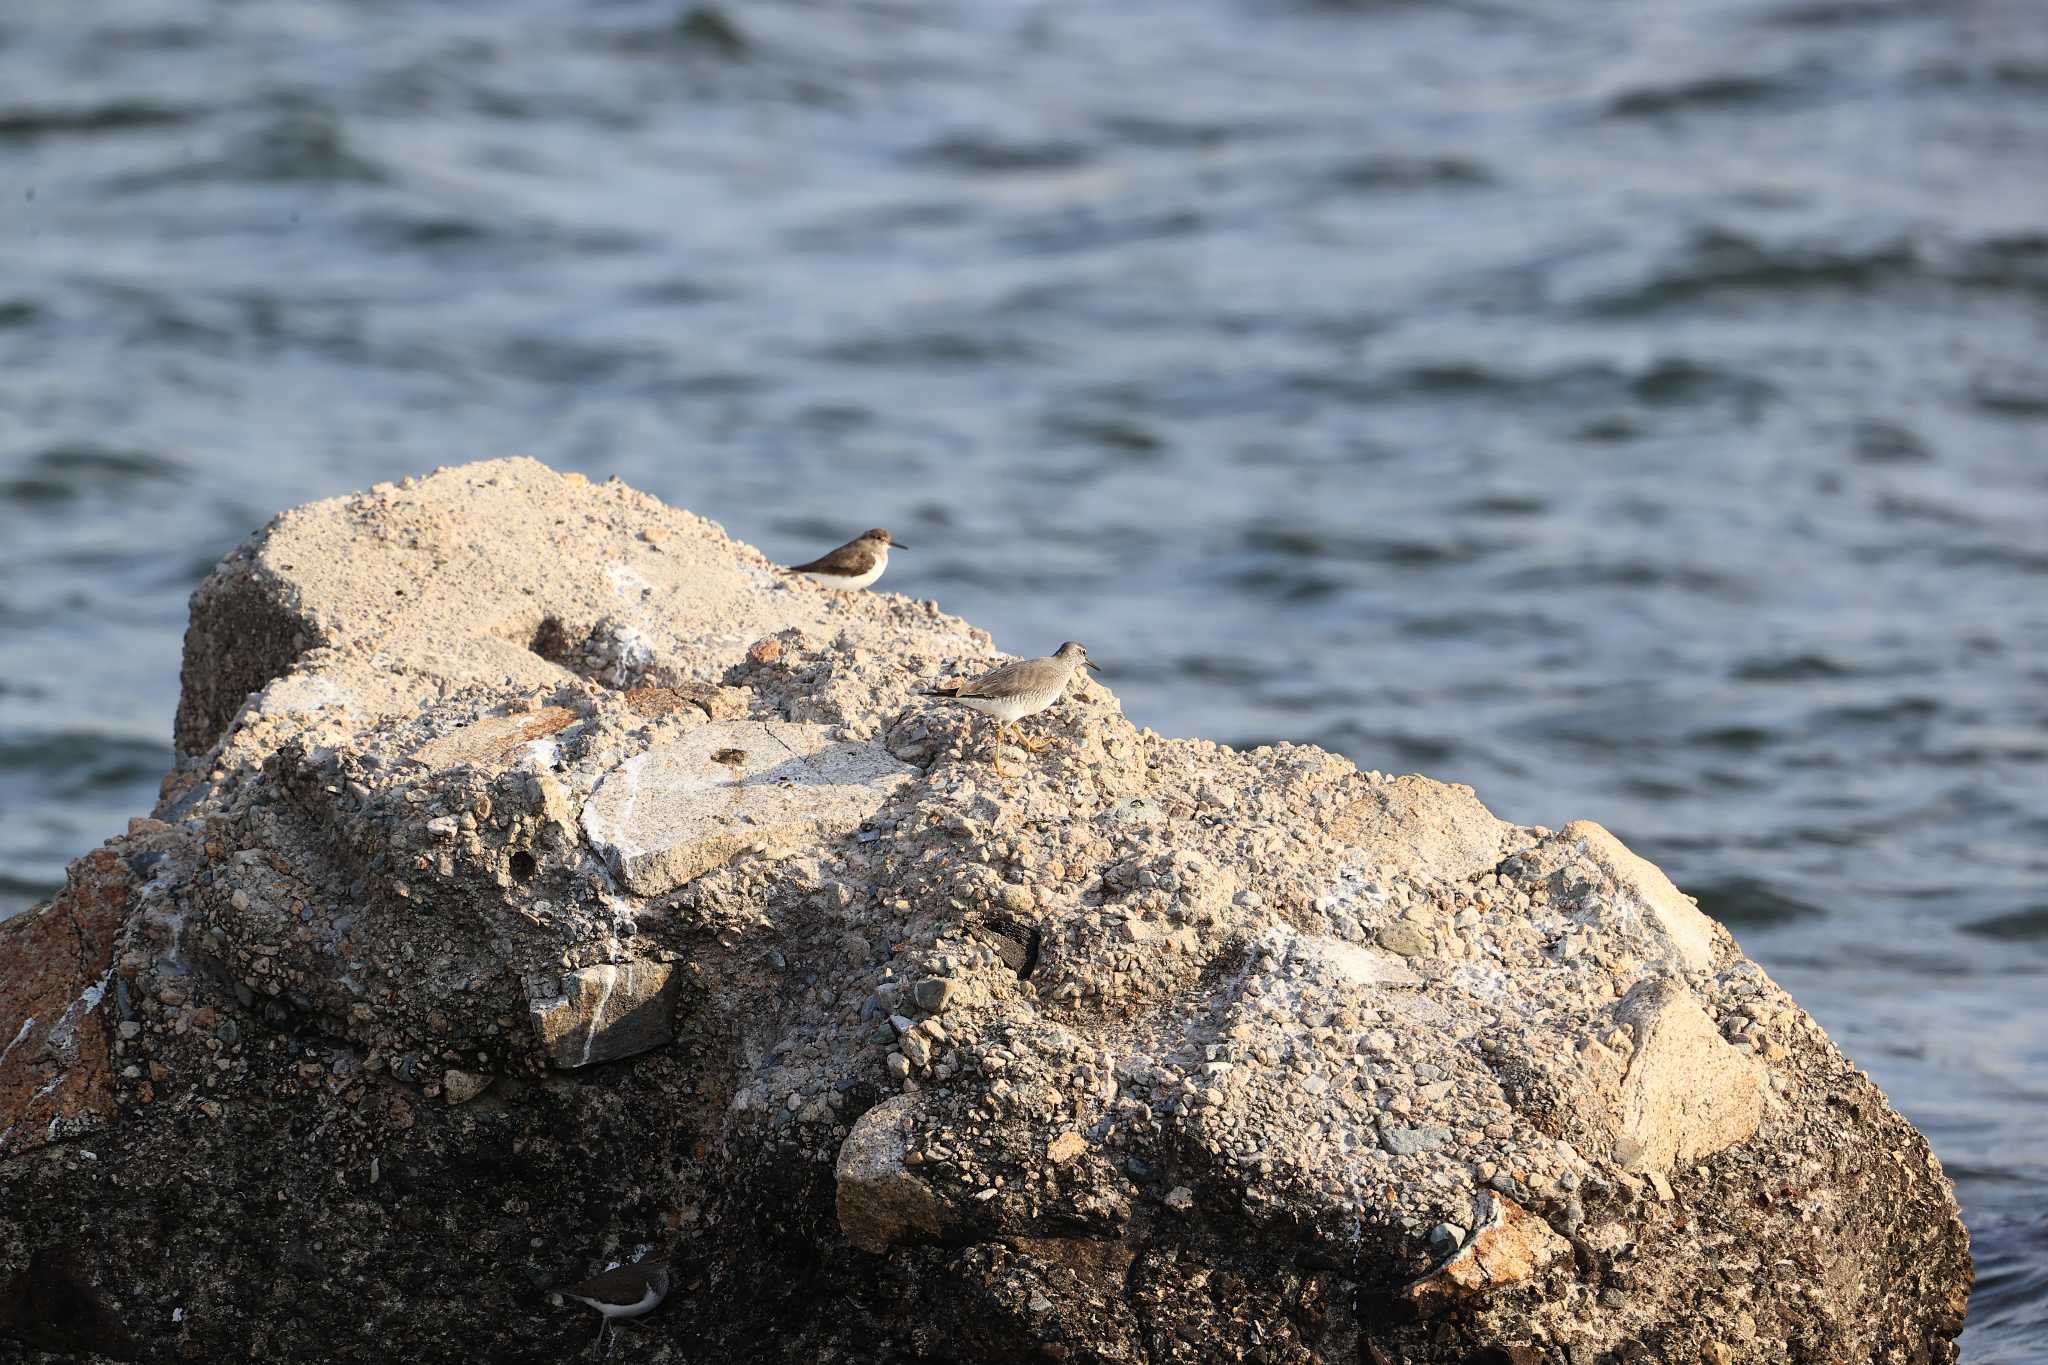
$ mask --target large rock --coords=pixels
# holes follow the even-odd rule
[[[893,594],[830,595],[645,495],[506,460],[291,511],[229,557],[194,597],[173,772],[155,817],[81,862],[56,903],[1,930],[0,1344],[66,1359],[554,1360],[583,1349],[589,1324],[539,1291],[655,1249],[672,1254],[681,1288],[628,1338],[638,1360],[1951,1361],[1971,1270],[1950,1187],[1922,1140],[1716,923],[1598,825],[1523,829],[1495,819],[1468,789],[1368,772],[1312,747],[1232,749],[1135,730],[1092,678],[1026,728],[1054,742],[1010,781],[991,773],[984,724],[915,690],[997,658],[985,633]]]

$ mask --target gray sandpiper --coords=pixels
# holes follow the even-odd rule
[[[651,1311],[662,1302],[671,1285],[673,1271],[665,1260],[653,1259],[617,1267],[575,1284],[560,1287],[556,1292],[581,1302],[596,1310],[601,1316],[597,1347],[601,1349],[606,1328],[618,1319],[641,1316]]]
[[[998,667],[970,680],[924,691],[924,695],[941,696],[998,720],[992,763],[998,776],[1012,776],[1000,766],[1003,739],[1010,727],[1021,719],[1044,710],[1064,695],[1072,675],[1080,668],[1097,668],[1079,642],[1067,641],[1052,656],[1021,660]],[[1030,753],[1039,753],[1052,742],[1050,736],[1031,739],[1020,736],[1020,741]]]
[[[890,548],[908,548],[893,540],[887,529],[876,528],[806,564],[791,566],[788,571],[803,574],[816,584],[843,591],[857,591],[871,586],[886,570]]]

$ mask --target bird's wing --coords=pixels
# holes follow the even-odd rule
[[[866,572],[874,566],[875,556],[871,548],[858,540],[841,546],[821,557],[805,564],[791,566],[792,572],[823,573],[856,576]]]
[[[1041,661],[1032,659],[1017,661],[1000,666],[962,684],[950,692],[951,696],[984,698],[1006,694],[1017,689],[1016,685],[1032,666]]]

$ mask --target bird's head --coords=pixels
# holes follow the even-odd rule
[[[862,535],[860,539],[874,544],[879,547],[898,548],[909,548],[893,540],[889,531],[883,528],[875,528],[869,530]]]
[[[1099,666],[1090,659],[1084,646],[1078,642],[1069,641],[1062,644],[1056,652],[1055,656],[1073,666],[1099,670]]]

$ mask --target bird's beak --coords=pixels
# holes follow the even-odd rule
[[[903,543],[892,538],[888,543],[891,549],[910,548]]]
[[[1100,673],[1100,667],[1096,662],[1091,659],[1084,658],[1083,662],[1085,667]]]

